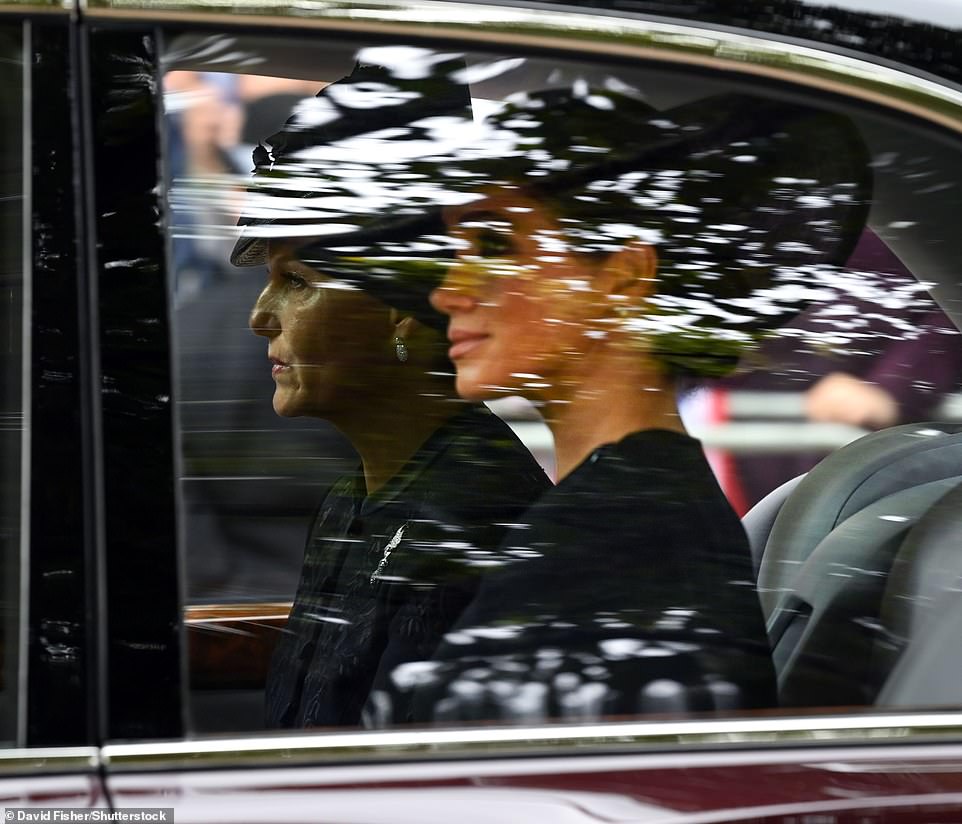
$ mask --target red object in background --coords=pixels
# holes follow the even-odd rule
[[[706,455],[719,483],[729,502],[739,517],[744,516],[751,507],[742,487],[734,457],[727,450],[715,449],[706,449]],[[706,424],[715,426],[727,423],[730,419],[728,405],[728,392],[724,389],[712,389],[707,392]]]

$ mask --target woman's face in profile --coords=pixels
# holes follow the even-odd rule
[[[594,281],[596,266],[568,249],[557,221],[537,202],[513,191],[499,190],[481,201],[445,211],[448,233],[458,243],[458,257],[441,286],[430,295],[433,307],[449,316],[450,357],[457,367],[457,391],[464,399],[481,400],[504,394],[519,394],[535,400],[551,400],[568,393],[565,384],[596,340],[606,334],[604,316],[610,314],[609,296],[598,294]]]
[[[297,244],[285,241],[270,243],[268,255],[268,282],[253,308],[249,323],[253,332],[268,339],[268,356],[275,387],[272,407],[281,416],[314,416],[329,419],[359,411],[363,404],[383,402],[383,371],[397,365],[393,361],[395,328],[390,309],[381,302],[310,267],[297,257]]]

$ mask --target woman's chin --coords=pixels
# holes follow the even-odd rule
[[[275,392],[272,403],[275,414],[281,417],[297,417],[306,414],[299,408],[300,406],[295,400],[285,396],[286,394]]]
[[[481,380],[469,373],[462,375],[460,370],[457,375],[456,388],[458,394],[462,399],[479,402],[503,397],[507,394],[517,394],[507,392],[503,389]]]
[[[329,421],[335,423],[346,415],[349,417],[358,415],[364,408],[362,403],[356,399],[336,397],[326,392],[298,393],[283,393],[275,392],[272,403],[275,414],[281,417],[311,417]]]

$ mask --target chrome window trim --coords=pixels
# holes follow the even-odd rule
[[[962,89],[916,73],[825,49],[756,35],[604,14],[451,2],[447,0],[370,0],[362,4],[331,0],[300,0],[296,4],[265,0],[86,0],[80,12],[90,20],[137,19],[145,22],[185,24],[210,23],[229,27],[263,25],[329,32],[454,39],[491,48],[499,46],[523,47],[620,58],[650,59],[744,73],[837,93],[905,112],[962,133]]]
[[[67,747],[65,748],[40,748],[0,750],[0,779],[16,776],[96,772],[100,766],[100,755],[97,747]]]
[[[779,748],[815,745],[903,744],[913,742],[937,743],[962,742],[962,713],[933,713],[916,715],[902,713],[865,716],[833,716],[665,722],[643,722],[523,727],[496,727],[377,732],[370,731],[272,735],[161,742],[107,744],[100,751],[106,769],[116,772],[281,766],[290,767],[351,762],[404,761],[487,757],[608,754],[639,754],[652,751],[754,747]]]
[[[7,15],[22,15],[26,13],[33,14],[39,13],[46,14],[68,15],[75,10],[75,4],[70,0],[1,0],[0,5],[0,16]]]
[[[316,788],[348,784],[405,782],[422,780],[427,776],[433,781],[464,778],[477,779],[500,776],[521,777],[560,773],[606,773],[645,770],[694,769],[756,765],[792,765],[830,773],[875,774],[912,772],[917,774],[962,773],[958,746],[942,744],[903,744],[882,747],[842,745],[801,752],[796,748],[678,750],[643,753],[591,755],[566,752],[542,757],[436,760],[427,765],[422,761],[330,764],[321,769],[308,766],[286,767],[282,778],[285,788]],[[212,770],[179,771],[179,787],[205,789],[223,784],[223,777]],[[158,770],[147,773],[122,772],[126,779],[119,786],[147,789],[153,786],[168,786],[169,776]],[[254,767],[248,772],[250,789],[256,792],[266,785],[274,786],[278,778],[267,769]]]

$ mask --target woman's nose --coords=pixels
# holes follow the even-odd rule
[[[439,312],[449,315],[469,311],[477,305],[478,299],[477,294],[480,284],[475,267],[460,259],[449,268],[441,285],[432,291],[429,297],[431,305]]]
[[[252,309],[249,319],[249,326],[253,333],[261,336],[272,337],[280,332],[280,326],[272,306],[271,296],[269,295],[270,286],[261,293]]]
[[[446,278],[440,287],[436,288],[430,293],[429,300],[433,308],[440,312],[449,316],[463,312],[470,311],[477,303],[476,299],[470,294],[456,285],[450,284]]]

